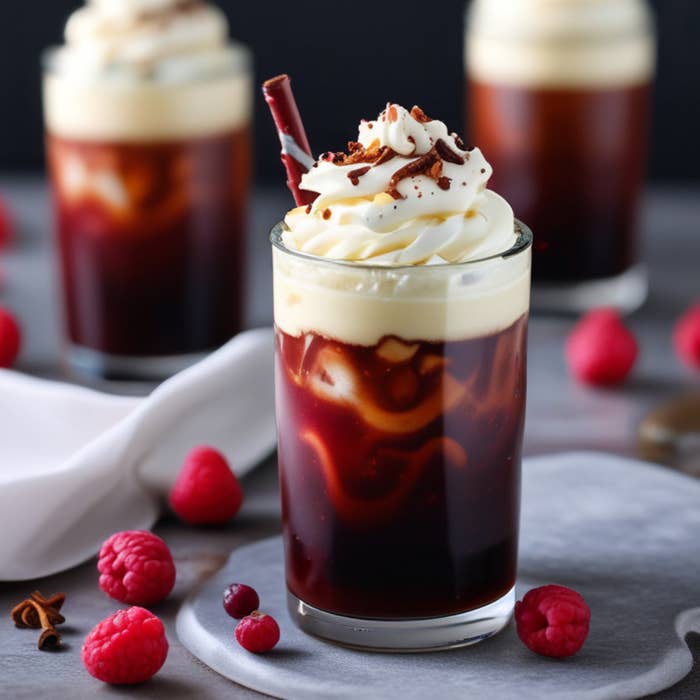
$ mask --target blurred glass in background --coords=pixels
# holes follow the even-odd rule
[[[478,144],[495,169],[490,186],[511,202],[517,216],[537,232],[533,253],[533,307],[545,311],[582,311],[605,304],[630,312],[642,304],[647,294],[646,276],[638,258],[638,213],[647,159],[650,94],[655,66],[655,39],[651,13],[646,0],[476,0],[468,6],[466,29],[467,129],[471,143]]]
[[[78,373],[107,378],[162,378],[175,372],[228,341],[243,325],[244,232],[251,171],[252,74],[248,50],[228,40],[228,25],[222,12],[210,6],[165,0],[147,13],[140,4],[95,0],[71,15],[66,28],[66,45],[46,52],[44,66],[44,104],[48,159],[54,195],[70,367]]]

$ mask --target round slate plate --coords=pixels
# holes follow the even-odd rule
[[[281,538],[262,541],[235,551],[226,566],[183,605],[177,620],[178,637],[191,652],[220,674],[258,691],[282,698],[450,698],[483,697],[506,700],[527,697],[569,699],[634,698],[672,686],[690,670],[693,660],[683,638],[690,631],[700,632],[700,553],[700,482],[655,466],[602,454],[577,453],[526,460],[524,468],[523,521],[518,594],[544,583],[557,583],[575,588],[583,594],[592,609],[591,633],[581,653],[565,661],[537,657],[520,644],[512,625],[496,637],[478,645],[454,651],[412,655],[375,654],[344,649],[306,636],[295,628],[286,614]],[[278,618],[283,639],[272,653],[257,656],[244,651],[233,639],[234,622],[224,614],[221,601],[223,588],[235,579],[253,585],[259,592],[263,609]]]

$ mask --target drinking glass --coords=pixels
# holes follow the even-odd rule
[[[402,267],[359,264],[313,257],[284,247],[282,223],[272,230],[276,343],[276,409],[289,613],[301,629],[317,636],[355,647],[389,650],[439,649],[471,644],[498,632],[508,621],[513,608],[518,538],[520,471],[526,384],[526,331],[529,301],[531,232],[517,222],[515,245],[498,255],[465,263]]]
[[[63,290],[69,366],[79,373],[106,378],[163,378],[192,363],[227,341],[242,328],[246,213],[251,167],[251,64],[247,49],[232,43],[230,64],[225,69],[182,82],[166,82],[148,78],[125,81],[105,76],[86,80],[62,73],[50,50],[45,57],[44,92],[47,153],[55,203],[56,230]]]

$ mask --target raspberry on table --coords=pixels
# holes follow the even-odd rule
[[[619,313],[615,310],[602,308],[591,311],[578,322],[568,337],[566,344],[566,356],[570,370],[574,377],[583,383],[602,386],[619,384],[625,380],[635,363],[638,353],[638,347],[635,337],[625,325]]]
[[[262,653],[271,650],[278,642],[280,638],[280,629],[275,619],[271,616],[262,612],[256,611],[245,617],[237,624],[235,631],[235,636],[239,644],[245,649],[253,653]]]
[[[224,524],[237,514],[243,502],[243,493],[240,485],[224,456],[215,449],[208,447],[198,447],[189,453],[170,493],[170,505],[177,516],[185,522],[192,525]]]
[[[674,347],[679,358],[691,369],[700,370],[700,301],[685,312],[676,323],[673,336]]]
[[[141,607],[131,607],[125,610],[119,610],[96,625],[87,636],[82,647],[81,657],[87,671],[94,677],[106,683],[115,684],[135,684],[147,680],[160,670],[166,659],[169,647],[163,624],[158,617]]]
[[[233,618],[240,619],[250,614],[258,609],[260,605],[259,597],[256,591],[251,587],[244,584],[237,583],[233,583],[224,591],[223,600],[223,606],[227,613]]]
[[[573,655],[581,649],[589,632],[590,610],[581,595],[572,589],[557,585],[548,585],[530,590],[521,601],[515,604],[515,618],[518,636],[531,651],[544,656],[560,658]]]
[[[18,323],[14,315],[6,309],[0,307],[0,368],[10,368],[14,363],[19,353],[21,342],[21,331]]]
[[[163,540],[149,531],[124,531],[112,535],[102,546],[98,556],[99,586],[109,596],[123,603],[138,605],[153,605],[166,598],[174,586],[176,575],[175,566],[169,549]]]

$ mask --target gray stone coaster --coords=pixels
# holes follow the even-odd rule
[[[524,469],[522,535],[518,594],[544,583],[559,583],[581,591],[592,610],[591,633],[581,653],[563,662],[535,656],[520,643],[512,625],[498,636],[478,645],[454,651],[412,655],[374,654],[343,649],[307,636],[296,629],[286,613],[281,540],[275,538],[236,550],[225,567],[185,603],[178,616],[177,632],[184,645],[207,665],[232,680],[269,695],[286,698],[445,698],[485,697],[497,699],[558,698],[569,700],[604,698],[634,698],[670,687],[691,670],[692,658],[683,638],[690,631],[700,632],[700,514],[700,482],[651,465],[601,454],[579,453],[526,460]],[[233,639],[234,622],[222,611],[222,590],[233,580],[249,583],[259,591],[262,608],[276,617],[282,630],[282,641],[272,653],[257,656],[244,651]]]

